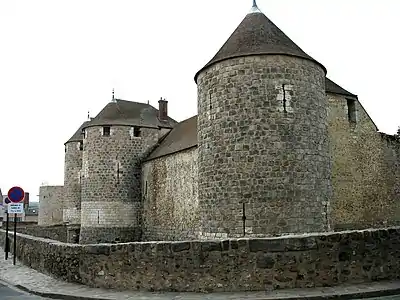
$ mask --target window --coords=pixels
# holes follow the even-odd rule
[[[110,127],[108,126],[104,127],[103,128],[103,136],[110,136]]]
[[[83,138],[86,138],[86,130],[84,129],[83,128],[81,133],[83,136]]]
[[[79,143],[79,150],[82,151],[83,151],[83,143],[81,140]]]
[[[140,129],[139,127],[134,127],[134,137],[140,137],[140,132],[141,134]]]
[[[349,123],[352,124],[356,124],[357,120],[356,119],[356,101],[352,99],[347,99],[348,117]]]

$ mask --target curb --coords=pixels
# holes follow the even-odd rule
[[[336,294],[312,296],[299,296],[295,297],[291,296],[285,297],[276,297],[258,298],[252,300],[325,300],[338,299],[342,300],[361,299],[367,299],[371,298],[391,296],[400,295],[400,288],[393,288],[395,289],[384,290],[380,290],[364,292],[352,292],[340,294]]]
[[[38,296],[45,298],[51,299],[68,300],[112,300],[109,298],[97,298],[81,296],[77,296],[64,294],[60,294],[47,292],[41,292],[27,287],[19,284],[13,284],[6,280],[2,279],[0,279],[0,283],[4,283],[11,288],[33,295]]]
[[[15,288],[33,295],[39,296],[44,298],[66,300],[111,300],[108,298],[97,298],[81,296],[68,295],[64,294],[51,293],[45,292],[41,292],[33,290],[21,285],[14,285]]]
[[[333,294],[310,296],[305,295],[303,296],[268,296],[266,293],[265,297],[259,296],[248,300],[331,300],[336,299],[345,300],[364,299],[382,297],[393,296],[400,295],[400,288],[391,288],[393,289],[380,290],[361,292],[351,292],[339,294]],[[1,281],[14,288],[32,295],[40,296],[41,297],[50,299],[75,300],[112,300],[109,298],[104,298],[80,296],[71,295],[46,292],[41,292],[27,287],[19,284],[13,284],[3,279]],[[212,295],[212,293],[205,293],[204,296],[207,297],[207,295]],[[185,296],[177,296],[182,299],[185,299]]]

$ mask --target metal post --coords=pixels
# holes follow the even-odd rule
[[[15,212],[14,217],[14,235],[13,252],[13,265],[17,264],[16,263],[16,237],[17,221],[17,215]]]
[[[9,230],[9,218],[8,209],[6,212],[6,230],[5,247],[5,260],[9,259],[8,258],[8,253],[10,245],[9,244],[9,238],[8,234]]]

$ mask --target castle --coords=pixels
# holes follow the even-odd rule
[[[325,67],[307,54],[262,13],[255,3],[251,10],[214,57],[194,75],[198,90],[198,115],[178,123],[168,116],[167,101],[161,98],[158,109],[148,104],[114,99],[104,107],[96,117],[85,122],[65,144],[65,186],[41,186],[40,191],[39,226],[63,224],[79,233],[69,239],[83,244],[154,240],[217,239],[246,236],[260,237],[296,233],[322,232],[336,230],[386,226],[399,223],[400,215],[399,144],[396,137],[380,133],[356,96],[328,79]]]

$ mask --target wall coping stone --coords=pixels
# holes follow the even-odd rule
[[[224,251],[228,242],[236,248],[236,244],[240,246],[249,246],[251,252],[256,252],[266,248],[272,252],[314,250],[317,246],[316,242],[318,237],[323,239],[328,237],[335,240],[341,237],[350,235],[353,239],[357,237],[361,237],[363,233],[369,232],[373,235],[377,233],[382,233],[389,230],[400,231],[400,226],[395,226],[383,228],[373,228],[357,230],[334,231],[326,232],[321,232],[302,234],[294,234],[270,237],[258,238],[259,237],[218,239],[208,240],[197,240],[169,241],[157,241],[135,242],[116,243],[80,244],[68,243],[45,238],[38,237],[17,232],[17,235],[28,239],[40,241],[61,246],[80,247],[84,249],[90,249],[94,247],[110,247],[115,248],[133,245],[141,246],[154,245],[171,245],[171,249],[175,249],[174,252],[187,251],[190,244],[202,244],[202,250],[217,251]],[[278,241],[285,241],[284,245],[276,243]],[[13,235],[14,231],[9,229],[9,235]],[[0,229],[0,232],[7,232],[3,229]],[[273,243],[267,243],[268,241]]]

